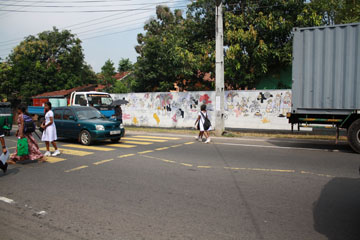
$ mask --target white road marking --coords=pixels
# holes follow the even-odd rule
[[[265,148],[282,149],[302,150],[315,151],[330,151],[327,149],[322,149],[308,148],[290,147],[271,146],[265,145],[258,145],[244,144],[226,143],[216,143],[214,144],[221,145],[238,146],[250,147]]]
[[[0,201],[2,201],[6,203],[11,204],[15,203],[15,201],[11,199],[4,197],[0,197]]]

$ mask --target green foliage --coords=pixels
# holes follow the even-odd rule
[[[168,91],[174,88],[174,83],[183,88],[191,89],[195,89],[195,83],[202,80],[202,73],[198,73],[200,69],[205,69],[206,61],[208,57],[209,47],[202,44],[192,36],[191,24],[193,23],[193,19],[184,19],[180,10],[170,11],[169,7],[157,6],[157,19],[150,19],[144,28],[147,32],[145,35],[141,34],[138,35],[138,46],[136,46],[136,50],[140,56],[138,57],[137,64],[135,64],[135,75],[138,80],[135,91]]]
[[[224,19],[225,61],[225,83],[231,88],[255,88],[260,80],[270,76],[279,74],[281,70],[290,68],[292,60],[292,36],[291,32],[294,27],[320,26],[326,24],[355,22],[360,20],[360,0],[314,0],[310,1],[302,0],[263,0],[259,1],[231,0],[223,0],[225,15]],[[215,63],[215,2],[206,0],[193,1],[188,7],[185,18],[179,10],[172,12],[167,7],[157,6],[157,17],[148,21],[144,27],[146,34],[139,34],[136,50],[139,55],[138,60],[135,65],[136,91],[167,91],[173,88],[175,82],[183,90],[197,90],[212,89],[213,84],[203,80],[204,74],[209,73],[214,77]]]
[[[111,86],[114,85],[116,80],[114,76],[116,75],[114,64],[109,58],[105,63],[101,69],[101,74],[100,81],[99,83],[107,86]]]
[[[322,16],[322,22],[327,25],[336,24],[340,24],[356,22],[360,22],[360,0],[312,0],[310,5],[312,9],[314,9],[318,14]]]
[[[16,47],[13,50],[6,60],[1,63],[1,80],[0,88],[1,92],[12,93],[12,99],[21,98],[28,101],[32,96],[45,92],[71,88],[82,85],[96,82],[96,76],[90,66],[85,64],[83,51],[81,45],[81,41],[67,30],[60,31],[54,27],[52,31],[45,31],[35,36],[30,35]]]
[[[126,93],[130,92],[128,87],[121,81],[117,81],[111,91],[113,93]]]
[[[122,72],[126,72],[133,71],[134,67],[132,63],[128,58],[126,59],[122,58],[119,62],[118,68],[118,72],[120,73]]]

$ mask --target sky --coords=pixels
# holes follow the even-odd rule
[[[137,34],[143,32],[144,23],[152,17],[155,17],[155,13],[156,5],[166,5],[173,9],[186,9],[186,5],[190,3],[190,0],[78,0],[0,0],[0,56],[3,60],[7,57],[14,47],[18,45],[24,38],[30,35],[36,35],[41,32],[51,30],[54,26],[61,30],[66,29],[77,35],[82,41],[85,57],[85,61],[90,64],[95,72],[100,72],[106,60],[111,59],[117,68],[120,58],[129,58],[132,62],[136,62],[137,55],[134,48],[137,44]]]

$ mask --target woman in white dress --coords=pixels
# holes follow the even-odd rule
[[[195,123],[196,128],[200,131],[199,134],[196,138],[198,141],[202,142],[202,137],[205,136],[206,138],[205,144],[206,143],[210,143],[210,136],[209,132],[211,129],[211,125],[206,127],[205,124],[205,119],[208,119],[207,111],[206,109],[206,105],[202,105],[201,107],[201,111],[199,112],[198,117]]]
[[[56,127],[54,121],[54,114],[52,110],[51,109],[51,103],[46,101],[45,106],[45,113],[46,111],[45,118],[45,122],[40,126],[44,129],[42,137],[42,141],[44,141],[45,142],[47,151],[44,156],[56,156],[60,155],[60,151],[58,149],[55,141],[57,140],[57,136]],[[56,151],[52,154],[51,155],[50,148],[50,141],[53,146],[55,150]]]

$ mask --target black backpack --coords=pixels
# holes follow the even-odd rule
[[[211,123],[207,116],[205,116],[201,111],[201,113],[205,120],[203,125],[204,129],[204,130],[208,130],[211,126]]]
[[[36,128],[34,123],[31,117],[27,115],[24,114],[23,116],[24,122],[24,133],[31,133],[35,132]]]

